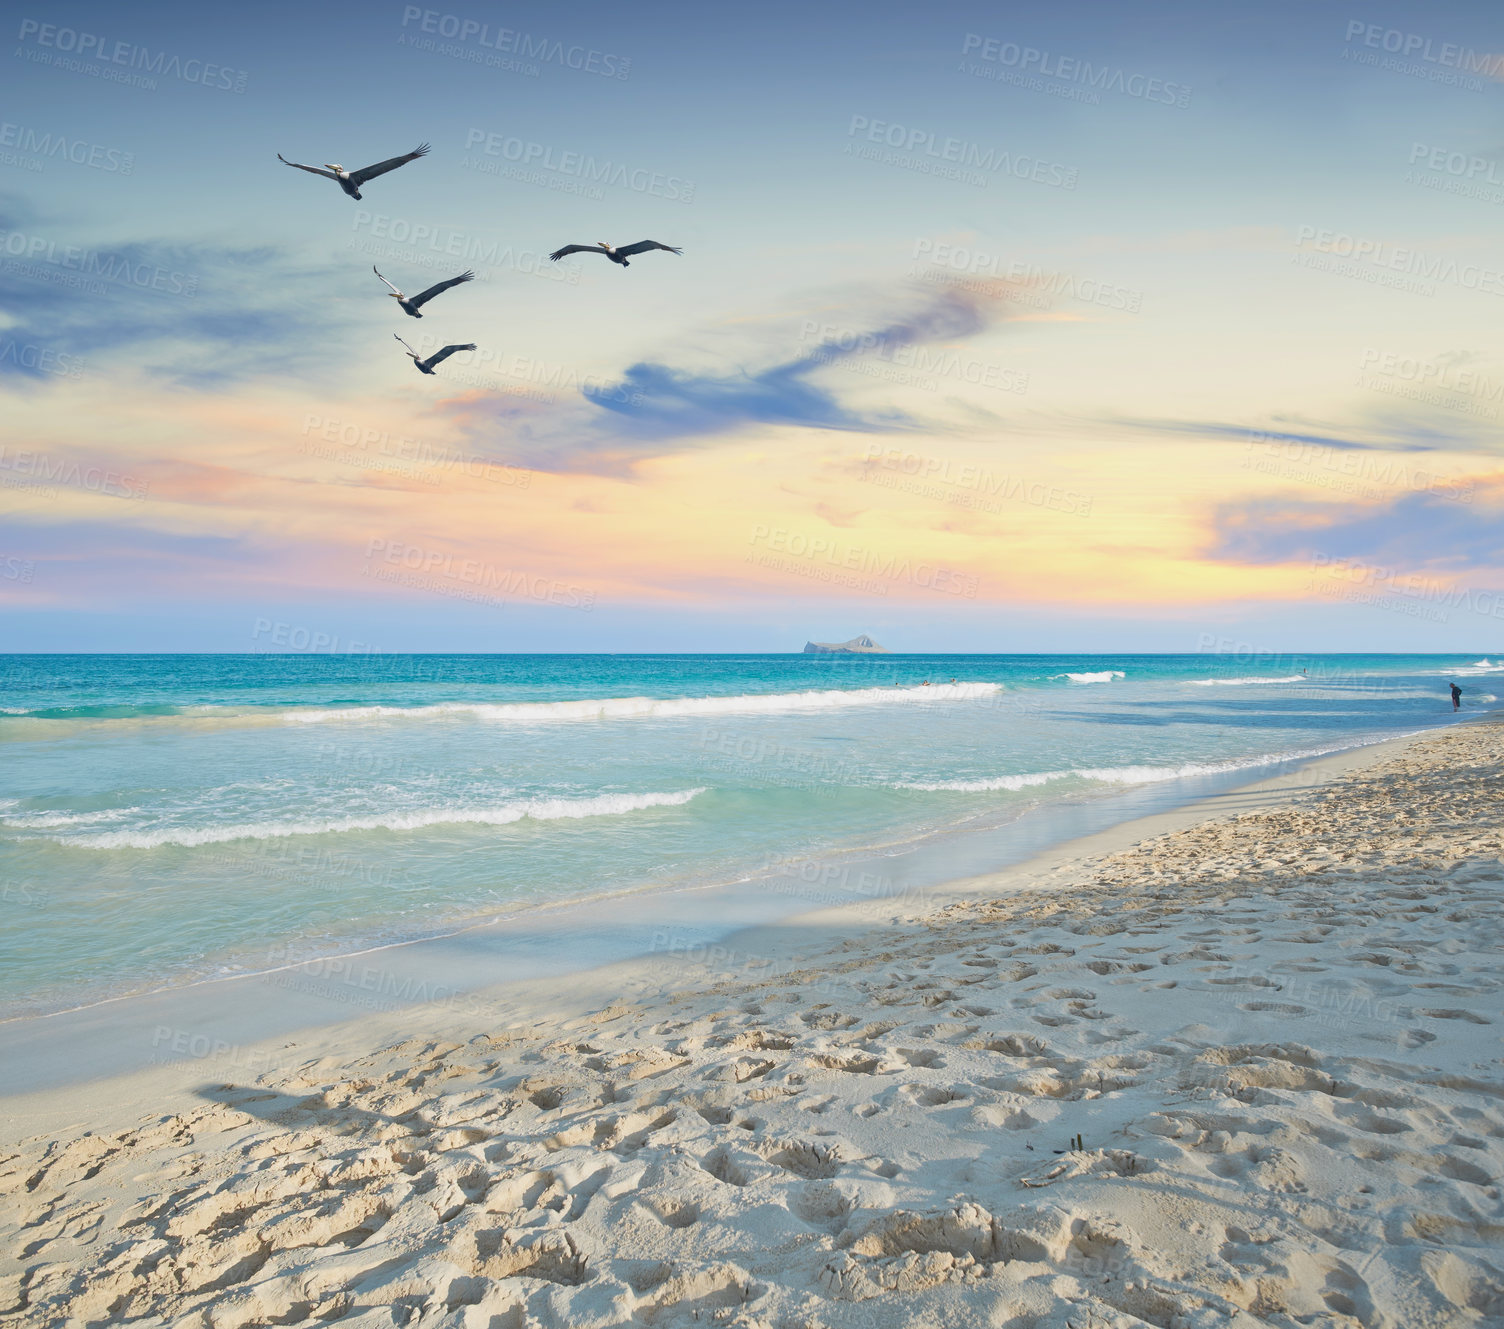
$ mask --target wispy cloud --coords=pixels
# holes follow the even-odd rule
[[[450,414],[463,420],[476,447],[502,449],[506,459],[544,470],[620,473],[640,458],[683,450],[690,440],[711,439],[758,425],[879,433],[915,428],[920,423],[900,409],[864,411],[849,405],[835,388],[819,380],[821,372],[881,349],[883,354],[918,345],[962,340],[1009,316],[1007,308],[960,291],[926,292],[921,302],[900,313],[862,321],[836,335],[818,336],[798,351],[759,368],[709,372],[677,368],[661,361],[641,361],[628,367],[618,382],[584,391],[581,399],[596,409],[589,417],[572,416],[567,406],[557,420],[508,398],[471,394],[447,407]]]
[[[140,523],[92,520],[46,521],[12,513],[7,519],[14,542],[47,571],[48,585],[87,597],[105,591],[122,599],[157,592],[165,586],[179,587],[244,576],[245,569],[265,559],[265,552],[242,536],[168,532]]]
[[[5,337],[86,363],[90,371],[119,365],[148,375],[162,385],[208,390],[271,375],[312,379],[340,353],[338,332],[346,318],[313,292],[325,290],[329,273],[310,269],[276,248],[174,243],[157,239],[97,243],[75,235],[69,224],[8,200],[0,206],[0,236],[8,241],[0,266],[0,304],[9,319]],[[0,378],[46,377],[21,357],[0,358]]]
[[[1429,492],[1407,494],[1381,504],[1296,503],[1286,499],[1255,499],[1224,505],[1213,515],[1214,539],[1208,554],[1214,560],[1249,565],[1275,565],[1310,561],[1317,558],[1354,560],[1408,570],[1450,570],[1495,569],[1504,563],[1504,479],[1491,477],[1475,489],[1473,503],[1463,504]]]
[[[1498,431],[1470,419],[1420,409],[1365,415],[1343,425],[1297,417],[1271,417],[1268,421],[1254,424],[1158,419],[1124,418],[1109,420],[1110,425],[1151,432],[1160,435],[1232,441],[1245,444],[1275,441],[1345,451],[1423,452],[1452,451],[1497,453]]]
[[[831,390],[809,380],[823,369],[861,356],[875,346],[889,353],[900,348],[964,338],[982,331],[989,322],[978,300],[964,292],[942,291],[931,296],[927,304],[882,325],[819,340],[809,350],[757,372],[710,375],[676,371],[662,364],[643,362],[628,368],[619,387],[590,394],[592,400],[625,421],[636,434],[657,438],[724,433],[751,423],[876,432],[907,426],[909,418],[898,412],[866,416],[842,405]]]

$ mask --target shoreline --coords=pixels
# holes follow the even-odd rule
[[[211,1329],[338,1321],[369,1327],[604,1329],[611,1326],[864,1329],[890,1325],[1291,1329],[1315,1323],[1381,1329],[1480,1327],[1504,1312],[1504,1276],[1496,1266],[1504,1156],[1504,987],[1496,968],[1504,908],[1504,715],[1357,750],[1052,849],[1016,869],[951,882],[942,896],[828,909],[740,932],[703,952],[668,952],[494,993],[484,1010],[416,1009],[7,1103],[0,1186],[0,1325],[145,1321]]]
[[[983,891],[1029,889],[1038,877],[1129,847],[1147,836],[1239,813],[1285,798],[1307,780],[1328,781],[1457,725],[1444,724],[1285,763],[1294,769],[1246,781],[1241,770],[1216,779],[1229,787],[1214,793],[1184,792],[1174,803],[1119,815],[1125,804],[1164,802],[1179,781],[1026,810],[1017,820],[983,831],[940,832],[908,845],[899,858],[938,845],[944,873],[955,861],[944,850],[955,839],[997,840],[1027,820],[1040,822],[1044,842],[982,871],[956,872],[893,893],[821,899],[762,919],[754,916],[802,892],[766,889],[746,922],[707,917],[707,910],[774,876],[708,886],[657,888],[539,904],[432,936],[387,942],[287,965],[109,997],[80,1006],[0,1019],[0,1058],[10,1071],[0,1091],[0,1122],[50,1111],[21,1105],[68,1095],[141,1080],[145,1102],[166,1081],[188,1080],[222,1062],[271,1070],[293,1049],[350,1049],[414,1024],[472,1021],[515,1009],[521,990],[604,993],[615,982],[634,982],[672,956],[680,965],[763,953],[771,943],[784,950],[784,929],[806,925],[859,930]],[[606,914],[605,934],[631,926],[628,914],[645,900],[688,906],[678,916],[637,926],[647,947],[578,964],[579,931],[554,926],[548,939],[527,936],[533,919]],[[477,961],[467,943],[513,939],[515,959],[528,948],[534,973],[487,983],[478,971],[507,958],[504,950]],[[841,855],[858,863],[891,864],[891,856],[858,850]],[[1049,828],[1050,816],[1088,823],[1073,834]],[[473,967],[460,981],[433,982],[432,973]],[[114,1066],[100,1074],[82,1074],[68,1066],[96,1066],[113,1058]],[[561,978],[543,972],[550,959],[574,966]],[[231,993],[264,1003],[253,1016]],[[389,953],[396,963],[374,966],[360,961]],[[1459,723],[1486,723],[1499,712],[1483,712]],[[202,1002],[218,998],[220,1010],[206,1015]]]
[[[1091,806],[1113,821],[1286,769],[1275,757],[1295,759],[1457,719],[1423,695],[1440,656],[1410,660],[1395,705],[1381,671],[1338,705],[1316,704],[1321,692],[1296,686],[1255,705],[1256,722],[1244,715],[1246,697],[1222,699],[1227,662],[1171,657],[1140,683],[1103,687],[1049,686],[1053,703],[1030,702],[1029,735],[1019,735],[1010,703],[977,711],[987,736],[951,725],[956,759],[907,761],[903,742],[884,744],[880,760],[853,759],[864,773],[847,779],[844,752],[868,720],[819,734],[807,754],[782,724],[766,769],[758,730],[759,751],[740,763],[695,759],[694,735],[675,732],[658,779],[639,779],[635,769],[561,783],[565,803],[579,790],[634,791],[630,804],[690,795],[706,784],[688,815],[644,812],[582,824],[521,825],[493,834],[482,825],[440,825],[430,834],[302,835],[363,825],[346,811],[391,803],[393,827],[408,830],[408,812],[476,812],[478,822],[527,812],[509,787],[488,794],[489,781],[436,780],[406,748],[406,730],[382,737],[316,739],[289,750],[291,766],[265,765],[265,753],[282,754],[287,739],[254,743],[248,788],[328,784],[302,816],[280,796],[210,798],[225,814],[206,831],[197,803],[216,781],[195,739],[180,750],[193,767],[184,798],[108,797],[101,812],[89,798],[20,799],[3,847],[7,872],[24,881],[11,969],[0,1026],[157,998],[307,964],[314,971],[404,945],[433,946],[470,929],[541,926],[554,910],[629,909],[674,920],[668,895],[767,889],[779,915],[820,903],[818,872],[829,862],[882,878],[896,858],[904,878],[919,855],[938,860],[954,850],[956,863],[926,867],[924,886],[1017,862],[1012,830],[1029,850],[1095,829]],[[801,761],[813,752],[833,765],[842,798],[829,807],[799,797]],[[404,771],[395,799],[374,786],[366,769]],[[590,955],[570,957],[575,970],[622,953],[621,938]],[[398,994],[423,982],[404,961]],[[758,688],[774,687],[781,670],[754,670]],[[1317,668],[1320,676],[1348,677],[1335,657]],[[343,1018],[338,1001],[308,1020]],[[6,794],[28,793],[19,767]],[[134,738],[114,756],[124,760],[141,748]],[[1020,672],[998,656],[997,678]],[[239,837],[200,847],[198,835]],[[495,976],[466,974],[466,990]],[[1207,728],[1230,715],[1237,713],[1224,733]],[[897,727],[907,733],[925,721],[906,718]],[[732,903],[731,923],[752,921]],[[80,789],[94,790],[93,776],[84,770]],[[577,755],[579,734],[562,749]],[[544,818],[576,813],[549,807]],[[239,1023],[237,1040],[256,1036]]]
[[[1444,723],[1381,738],[1360,738],[1327,750],[1238,761],[1228,768],[1131,785],[1071,792],[1053,800],[1025,804],[1000,821],[981,824],[978,815],[942,828],[918,831],[907,838],[857,846],[839,846],[788,855],[786,863],[810,868],[840,865],[836,878],[847,879],[852,865],[869,864],[874,868],[918,853],[946,857],[955,845],[967,847],[959,856],[965,862],[996,854],[996,865],[983,871],[996,873],[1017,866],[1035,855],[1095,833],[1077,827],[1103,819],[1108,829],[1155,814],[1137,809],[1136,803],[1163,803],[1167,811],[1218,796],[1196,786],[1240,787],[1280,777],[1262,771],[1303,770],[1328,759],[1450,727]],[[522,900],[495,911],[451,919],[435,931],[415,935],[352,937],[323,954],[307,955],[278,964],[223,973],[184,974],[156,985],[103,992],[77,1004],[0,1014],[0,1046],[7,1026],[33,1020],[50,1020],[145,999],[168,997],[222,984],[271,980],[278,974],[333,965],[392,950],[441,944],[467,934],[500,931],[552,914],[626,908],[635,901],[660,906],[672,899],[705,892],[729,896],[751,888],[813,901],[811,909],[861,903],[875,894],[872,882],[845,897],[820,897],[802,885],[783,886],[790,876],[765,866],[735,878],[685,883],[652,882],[624,889],[603,889],[562,898]],[[923,893],[978,872],[956,872],[922,886],[906,885],[898,894]],[[999,843],[1022,826],[1025,845],[1042,844],[1023,853]],[[286,949],[311,949],[299,941]],[[860,870],[860,875],[880,878],[882,874]]]

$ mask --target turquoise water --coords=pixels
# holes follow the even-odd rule
[[[278,656],[0,656],[0,1015],[59,1008],[102,997],[436,933],[538,904],[649,888],[745,881],[791,859],[908,843],[936,833],[1006,824],[1038,804],[1242,770],[1453,721],[1445,683],[1458,679],[1469,711],[1489,706],[1502,665],[1474,656],[1323,656],[1244,659],[1228,656]]]

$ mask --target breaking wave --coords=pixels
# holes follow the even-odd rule
[[[966,682],[759,694],[659,698],[644,696],[513,703],[461,701],[404,706],[381,704],[296,707],[231,705],[124,705],[53,708],[25,711],[9,709],[0,714],[0,736],[16,737],[58,733],[57,724],[172,723],[183,727],[216,728],[384,719],[428,720],[462,716],[490,722],[537,723],[686,718],[729,714],[773,714],[827,710],[874,705],[928,704],[939,701],[970,701],[1003,692],[1001,683]]]
[[[291,722],[314,723],[372,718],[429,718],[437,716],[467,716],[491,722],[540,723],[628,719],[670,719],[725,714],[748,714],[827,710],[858,706],[976,700],[999,693],[1003,687],[997,683],[970,682],[898,687],[678,698],[635,697],[528,703],[449,702],[409,708],[382,705],[287,712],[285,718]]]
[[[903,782],[890,787],[935,792],[975,792],[1016,791],[1069,779],[1106,784],[1139,785],[1192,777],[1223,774],[1294,760],[1304,760],[1367,745],[1380,739],[1221,762],[1190,762],[1175,766],[1134,765],[1117,767],[1079,768],[1011,775],[980,779],[931,782]]]
[[[404,831],[449,824],[505,825],[525,819],[542,821],[616,815],[652,808],[682,806],[706,790],[702,787],[673,793],[608,794],[578,799],[556,798],[517,800],[486,807],[437,808],[369,816],[308,821],[278,821],[196,827],[179,827],[50,837],[65,845],[93,849],[150,849],[170,845],[186,847],[244,839],[267,840],[296,836],[379,830]]]
[[[1193,686],[1235,686],[1280,684],[1312,681],[1305,675],[1288,675],[1290,676],[1272,677],[1263,676],[1234,678],[1214,678],[1187,681]]]

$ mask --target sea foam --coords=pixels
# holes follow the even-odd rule
[[[1187,680],[1191,686],[1241,686],[1281,684],[1312,681],[1305,675],[1290,675],[1278,677],[1255,676],[1236,678],[1214,678],[1194,680]]]
[[[688,718],[724,714],[750,714],[829,710],[858,706],[908,704],[976,700],[1003,691],[997,683],[969,682],[917,686],[678,698],[630,697],[531,703],[446,702],[415,707],[371,706],[285,712],[284,718],[294,723],[316,723],[374,718],[415,720],[461,716],[492,722],[543,723],[607,720]]]
[[[1189,762],[1174,766],[1135,765],[1115,767],[1088,767],[1001,776],[981,779],[929,782],[902,782],[891,787],[933,792],[976,792],[1015,791],[1069,779],[1105,784],[1138,785],[1201,776],[1224,774],[1292,760],[1304,760],[1367,744],[1357,742],[1342,745],[1218,762]]]
[[[170,827],[151,830],[110,832],[91,836],[53,836],[61,844],[90,849],[150,849],[170,845],[186,847],[244,839],[269,840],[288,837],[379,830],[403,831],[448,824],[505,825],[525,819],[543,821],[616,815],[653,808],[681,806],[707,790],[702,787],[672,793],[616,793],[576,799],[560,798],[517,800],[486,807],[437,808],[364,817],[334,818],[318,821],[280,821],[195,827]]]

